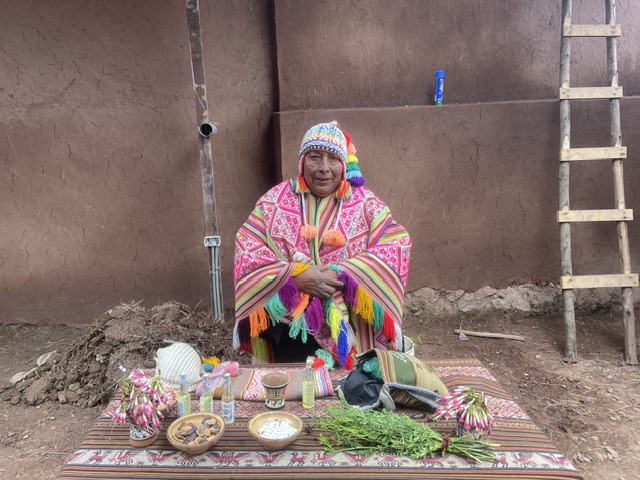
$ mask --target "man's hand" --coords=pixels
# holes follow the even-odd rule
[[[333,295],[339,288],[343,286],[342,282],[337,280],[338,273],[327,265],[322,265],[318,266],[312,266],[294,278],[296,285],[301,292],[306,293],[311,296],[322,298],[327,298]]]

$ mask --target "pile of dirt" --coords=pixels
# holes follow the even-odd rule
[[[221,320],[214,318],[209,312],[195,311],[185,305],[170,301],[147,310],[138,303],[122,304],[104,313],[87,328],[84,334],[64,350],[49,352],[40,356],[35,367],[28,371],[15,375],[10,382],[2,386],[2,398],[14,405],[21,403],[36,405],[49,401],[72,404],[82,407],[91,407],[108,402],[127,371],[137,368],[154,368],[156,351],[172,342],[190,343],[202,357],[216,356],[221,359],[247,363],[248,358],[239,356],[232,348],[232,327]]]

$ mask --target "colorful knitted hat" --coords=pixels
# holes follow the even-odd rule
[[[299,176],[294,186],[296,193],[303,194],[310,192],[304,180],[304,161],[307,153],[312,150],[322,150],[336,155],[342,160],[343,168],[342,181],[338,189],[337,196],[341,199],[351,197],[351,186],[364,186],[364,180],[358,166],[358,160],[355,155],[356,151],[348,134],[340,129],[337,120],[332,122],[319,124],[310,128],[303,137],[299,153]]]

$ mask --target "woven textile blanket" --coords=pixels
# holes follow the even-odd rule
[[[260,380],[267,374],[276,372],[286,374],[291,379],[285,390],[285,400],[302,400],[302,385],[305,374],[305,366],[280,365],[281,368],[240,368],[238,375],[231,378],[231,388],[234,398],[246,401],[265,401],[264,389]],[[334,394],[332,379],[326,367],[322,367],[314,371],[315,387],[315,398],[330,396]],[[214,398],[220,399],[224,391],[224,383],[222,375],[213,378],[212,382]],[[203,385],[199,385],[195,392],[201,393]]]
[[[583,479],[574,467],[558,450],[480,362],[474,359],[425,360],[450,389],[460,385],[467,385],[484,392],[498,422],[488,439],[499,444],[493,462],[477,462],[453,455],[429,457],[417,460],[385,454],[362,455],[351,452],[333,453],[325,452],[319,445],[313,431],[307,430],[284,451],[267,451],[247,432],[247,422],[253,416],[265,410],[264,403],[237,400],[235,424],[227,425],[223,438],[210,450],[200,455],[190,455],[173,448],[165,437],[166,429],[174,418],[168,418],[157,440],[148,448],[129,447],[127,426],[113,422],[109,412],[117,405],[113,401],[101,415],[78,449],[67,461],[58,479],[171,479],[175,478],[202,479],[374,479]],[[308,424],[311,415],[322,414],[328,405],[338,401],[336,396],[317,399],[313,411],[304,410],[299,401],[287,401],[285,410],[296,413]],[[451,432],[456,424],[452,421],[433,422],[429,425],[444,434]],[[422,422],[429,422],[429,417],[424,411],[399,410]],[[348,373],[344,369],[329,372],[334,385]],[[290,365],[263,365],[256,368],[289,369]],[[197,412],[198,404],[194,396],[192,407]]]
[[[266,374],[274,372],[283,373],[289,375],[290,381],[285,391],[285,400],[302,400],[302,384],[304,379],[305,371],[304,367],[297,366],[293,368],[289,365],[280,365],[280,368],[241,368],[238,376],[232,378],[232,391],[234,398],[246,401],[265,401],[264,389],[260,381]],[[314,371],[315,385],[316,385],[315,392],[316,397],[324,397],[333,395],[333,384],[328,369],[324,367]],[[223,386],[213,390],[214,398],[221,398],[224,390]]]

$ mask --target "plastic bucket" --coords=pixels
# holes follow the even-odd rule
[[[414,356],[414,343],[409,337],[405,336],[403,336],[404,346],[404,352],[405,354],[410,356]]]

